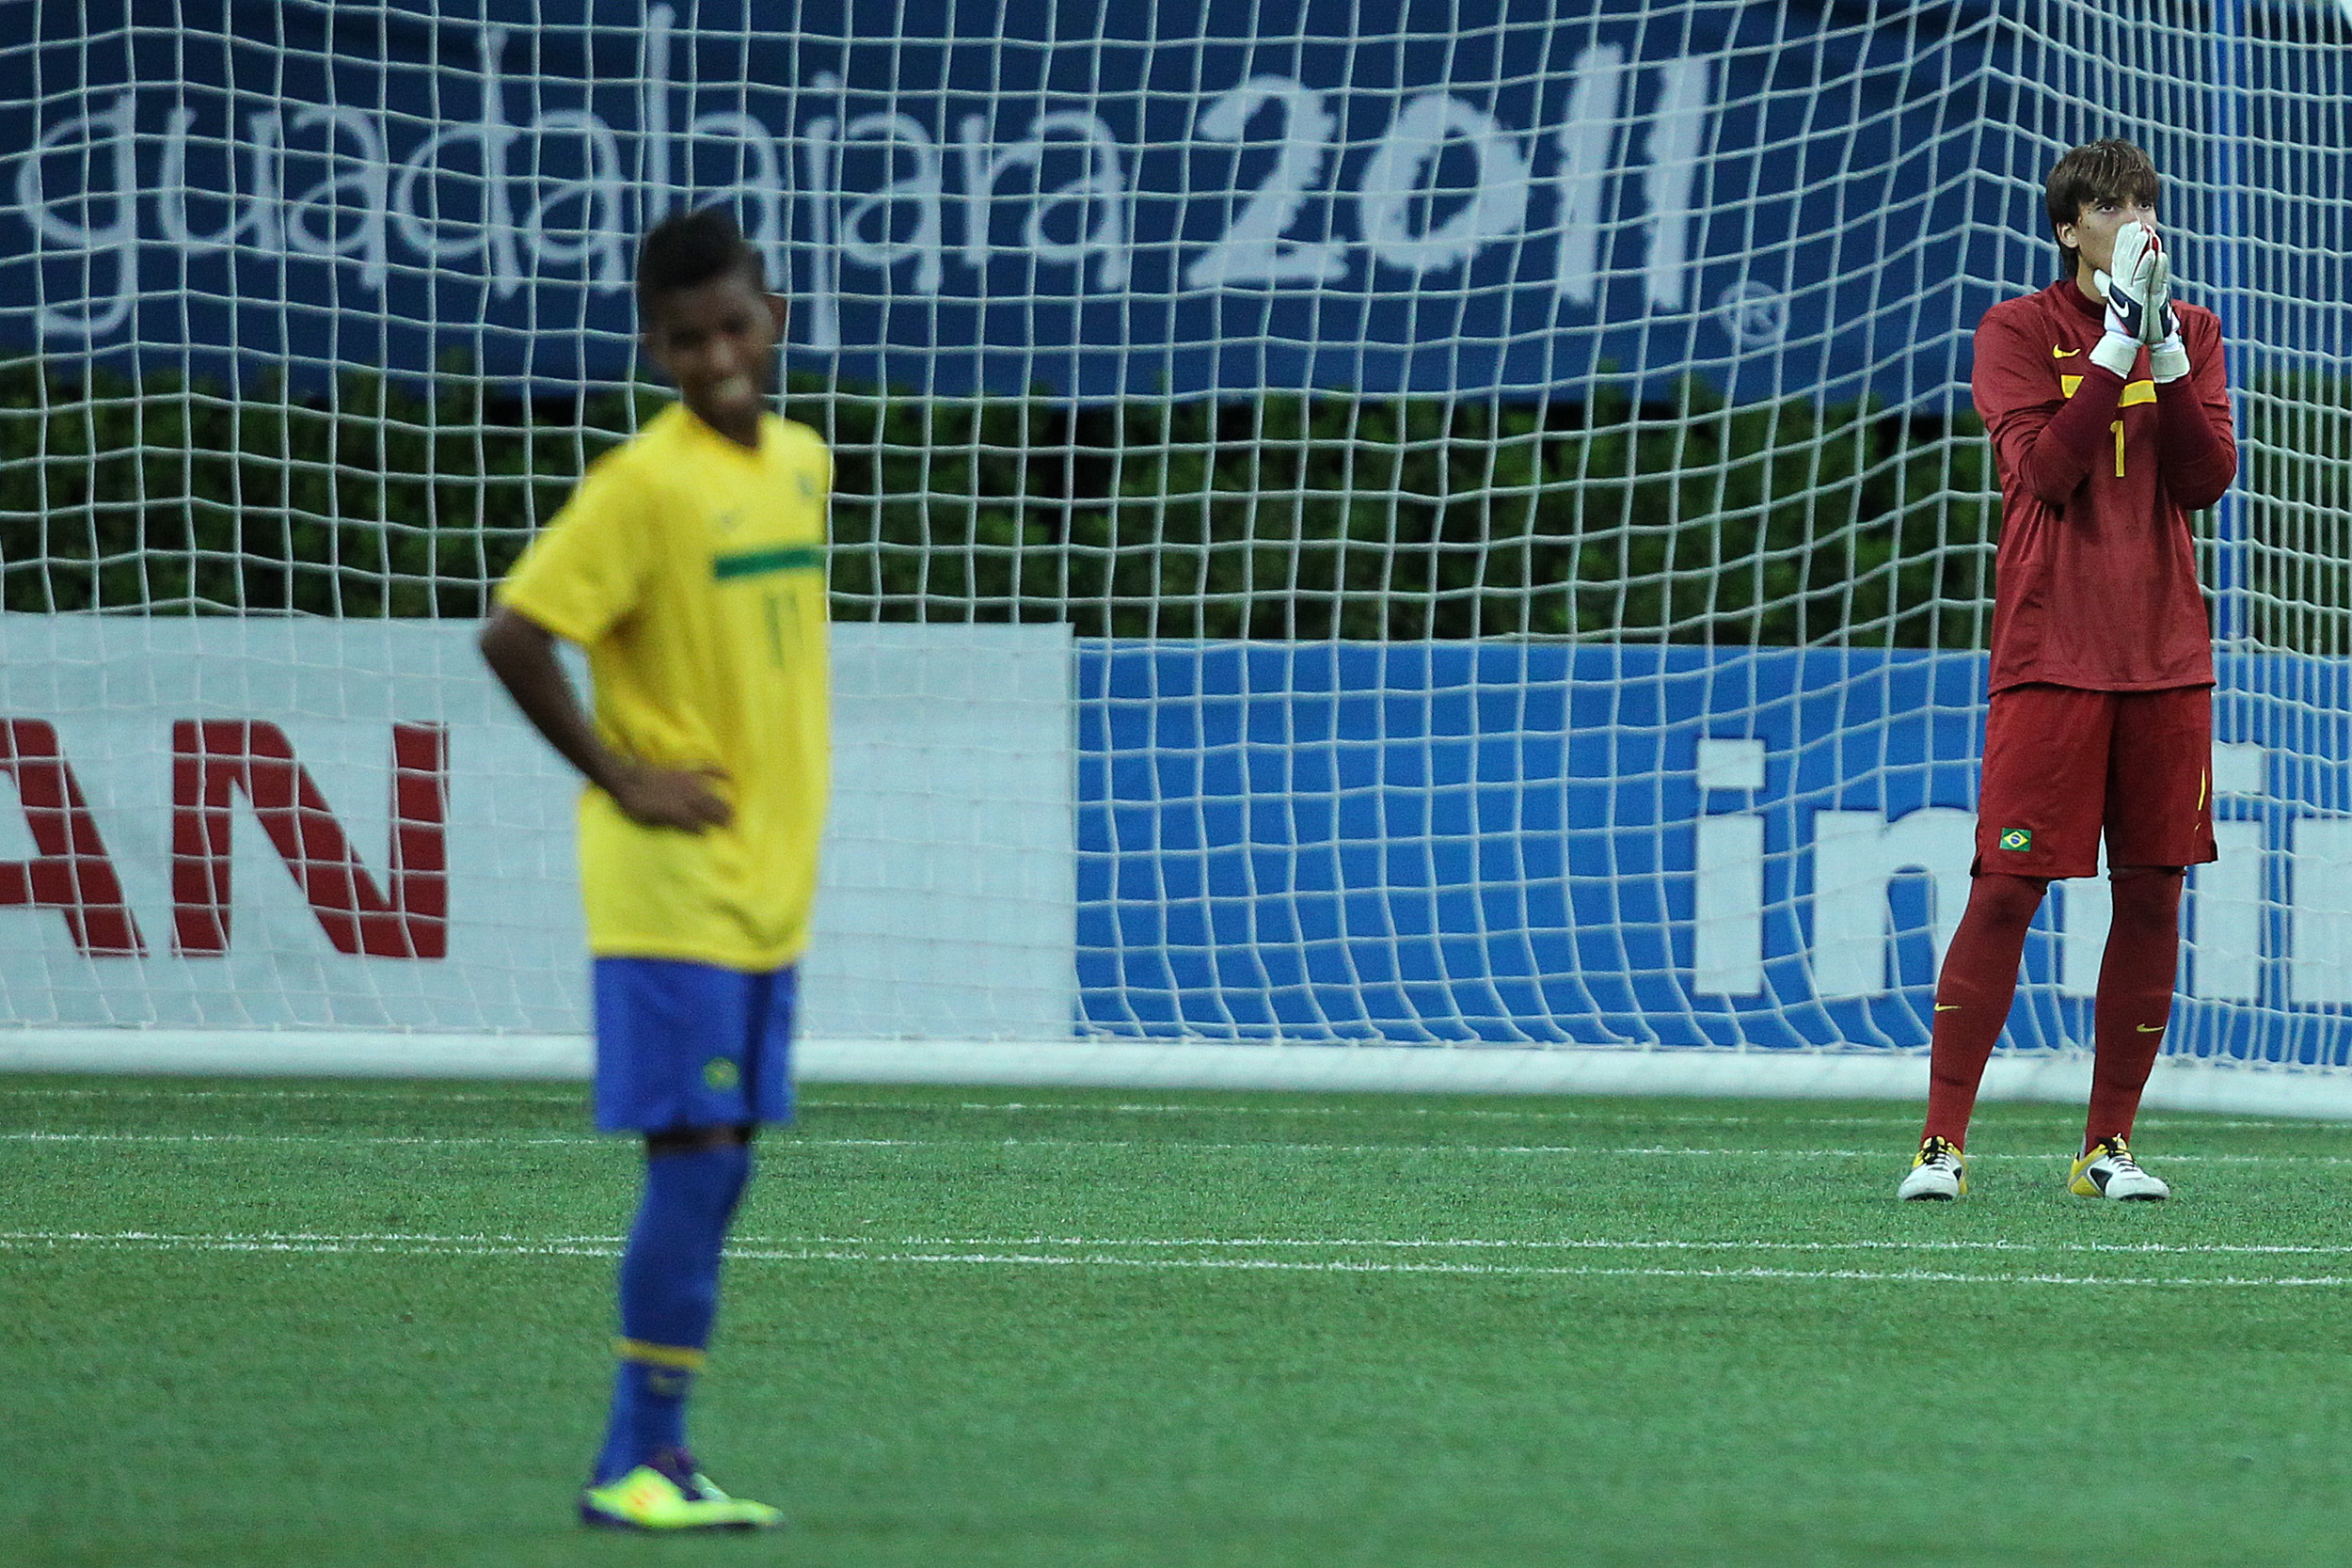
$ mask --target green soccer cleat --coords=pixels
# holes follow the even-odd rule
[[[2125,1138],[2120,1134],[2104,1137],[2073,1163],[2068,1182],[2070,1192],[2079,1196],[2122,1200],[2160,1201],[2169,1198],[2169,1185],[2139,1166],[2129,1150]]]
[[[731,1497],[693,1469],[690,1457],[674,1451],[663,1453],[607,1484],[583,1488],[579,1505],[581,1521],[597,1528],[656,1531],[711,1529],[754,1529],[776,1527],[784,1522],[780,1511],[768,1505]]]
[[[1899,1197],[1904,1200],[1951,1200],[1966,1195],[1967,1183],[1964,1157],[1960,1148],[1939,1136],[1931,1136],[1923,1140],[1911,1170],[1899,1188]]]

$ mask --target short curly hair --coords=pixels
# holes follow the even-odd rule
[[[2102,199],[2139,199],[2152,208],[2158,207],[2162,182],[2150,156],[2134,143],[2116,138],[2104,138],[2072,149],[2058,161],[2045,180],[2045,205],[2055,242],[2059,228],[2078,222],[2086,206]],[[2080,261],[2078,248],[2058,243],[2062,278],[2076,277]]]
[[[734,217],[723,208],[703,208],[671,214],[646,232],[639,247],[635,289],[641,326],[651,326],[657,300],[666,293],[695,287],[731,272],[740,272],[757,291],[767,289],[764,263],[759,250],[746,240]]]

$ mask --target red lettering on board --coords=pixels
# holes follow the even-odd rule
[[[0,905],[56,909],[62,913],[77,947],[86,956],[142,956],[146,949],[113,865],[73,773],[62,754],[54,726],[40,720],[0,720],[0,770],[11,774],[22,810],[40,855],[34,860],[0,863]]]
[[[231,796],[242,791],[338,952],[381,958],[439,959],[446,957],[448,903],[446,863],[447,734],[438,724],[395,724],[392,733],[393,771],[389,889],[380,888],[354,851],[326,801],[278,725],[257,721],[181,721],[173,726],[172,890],[176,951],[194,956],[225,953],[230,943]]]

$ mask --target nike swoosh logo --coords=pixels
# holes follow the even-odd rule
[[[2166,1026],[2162,1025],[2152,1026],[2146,1025],[2138,1025],[2137,1032],[2145,1033],[2162,1033]]]
[[[2058,358],[2076,356],[2083,352],[2079,349],[2066,349],[2054,346],[2052,352],[2054,357]]]
[[[1936,1005],[1933,1010],[1937,1013],[1953,1010],[1960,1010],[1961,1005]]]

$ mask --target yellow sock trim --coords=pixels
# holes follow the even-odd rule
[[[689,1371],[700,1371],[707,1358],[704,1351],[688,1347],[669,1346],[624,1338],[614,1339],[614,1352],[621,1359],[660,1367]]]

